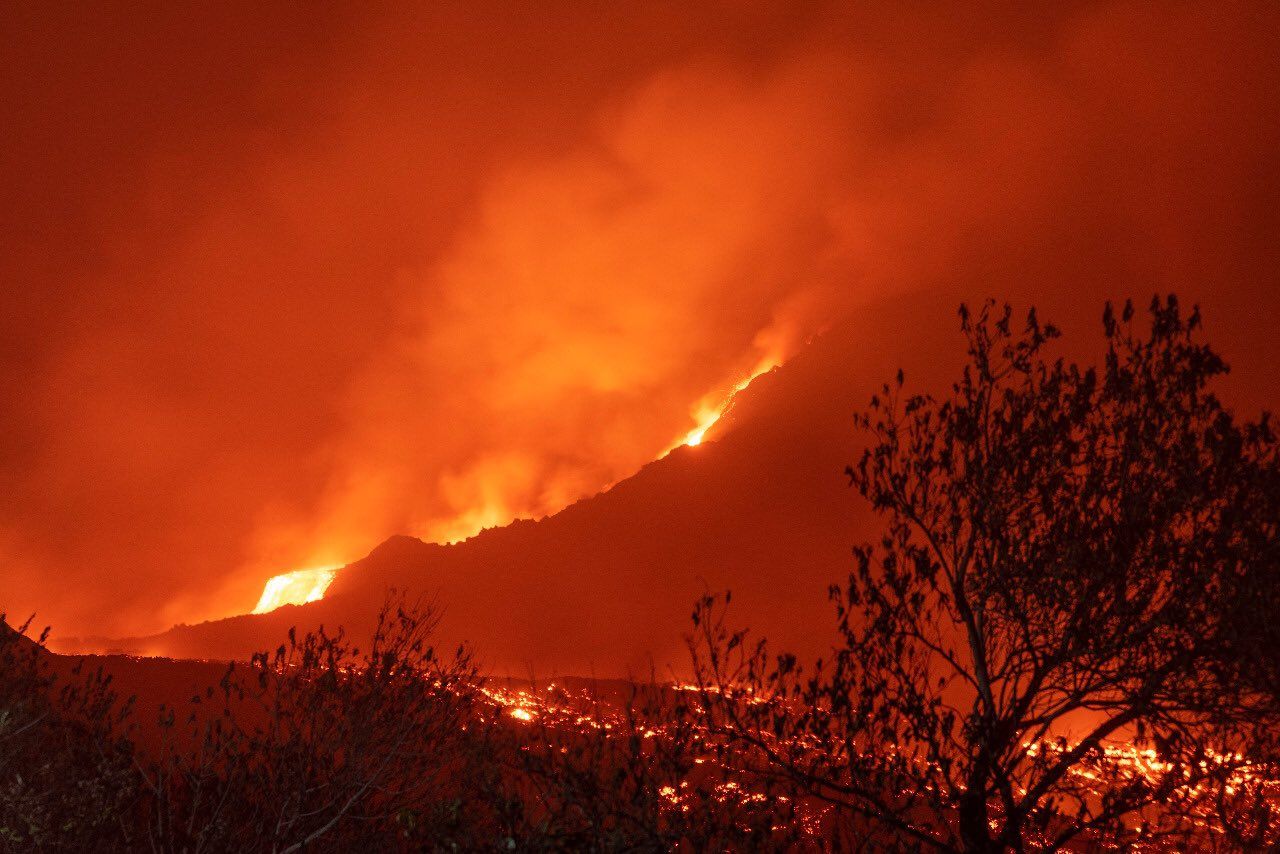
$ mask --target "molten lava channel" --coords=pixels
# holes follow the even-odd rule
[[[251,613],[262,614],[290,604],[299,605],[321,600],[341,566],[333,565],[298,570],[272,577],[266,582],[260,600]]]
[[[700,444],[707,433],[729,409],[738,393],[747,388],[754,379],[778,366],[781,361],[775,357],[766,357],[760,361],[748,375],[735,384],[724,397],[714,393],[703,398],[692,412],[697,425],[669,450],[682,445],[694,447]]]
[[[322,599],[341,566],[333,565],[297,570],[272,577],[266,582],[260,600],[251,613],[262,614],[290,604],[297,605],[318,601]],[[737,394],[747,388],[754,379],[778,366],[781,360],[774,356],[768,356],[761,360],[751,372],[726,392],[722,390],[707,395],[691,410],[696,426],[665,451],[663,455],[680,446],[696,446],[701,444],[706,434],[730,408]],[[474,523],[476,519],[468,519],[465,528],[470,534],[487,525]],[[492,524],[499,524],[496,518],[487,521]]]

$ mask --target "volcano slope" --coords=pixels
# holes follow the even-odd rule
[[[953,312],[960,298],[943,300],[924,294],[885,301],[815,339],[782,367],[755,379],[699,446],[680,447],[605,491],[540,520],[520,520],[451,546],[394,536],[339,572],[323,601],[172,629],[155,636],[57,645],[61,651],[106,652],[190,658],[241,658],[278,646],[290,628],[343,627],[357,639],[368,631],[391,588],[434,604],[441,619],[436,638],[443,649],[466,642],[492,675],[542,679],[567,675],[659,679],[687,674],[689,659],[685,643],[692,603],[705,592],[733,591],[730,621],[805,657],[828,651],[836,624],[826,591],[852,568],[851,545],[876,538],[880,523],[849,487],[843,469],[860,454],[862,441],[852,417],[900,366],[906,366],[910,390],[940,390],[956,376],[965,356]],[[1085,308],[1066,291],[1045,314],[1063,319],[1070,332],[1064,347],[1092,357],[1097,344],[1096,303]]]
[[[733,618],[801,652],[821,653],[827,647],[833,621],[825,590],[850,568],[850,546],[873,532],[869,515],[850,489],[843,468],[855,459],[859,441],[852,418],[904,354],[888,332],[878,341],[863,330],[836,329],[812,342],[784,366],[755,379],[698,447],[682,446],[605,491],[540,520],[520,520],[452,545],[428,544],[404,535],[389,538],[364,558],[342,569],[323,600],[266,613],[175,627],[160,635],[62,645],[60,649],[191,658],[244,658],[259,649],[273,649],[291,628],[342,627],[357,637],[366,632],[390,588],[433,603],[442,619],[437,634],[442,646],[468,642],[484,666],[495,675],[528,676],[588,675],[663,678],[684,673],[689,659],[684,644],[692,604],[702,593],[732,590]]]

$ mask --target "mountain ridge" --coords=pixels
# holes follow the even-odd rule
[[[63,642],[59,648],[187,658],[244,658],[259,649],[274,649],[290,628],[343,627],[354,636],[366,634],[391,587],[433,605],[439,617],[438,640],[442,649],[469,643],[489,673],[545,678],[564,675],[633,676],[652,671],[679,676],[687,671],[691,605],[702,595],[733,590],[733,619],[805,654],[822,655],[834,636],[813,627],[834,625],[826,593],[850,569],[850,547],[870,535],[870,512],[849,488],[843,469],[857,458],[858,444],[852,417],[887,373],[883,366],[903,354],[893,341],[869,341],[868,331],[891,335],[892,325],[838,327],[813,341],[786,364],[763,375],[741,392],[707,439],[696,447],[680,446],[604,490],[539,520],[520,519],[453,544],[428,543],[407,535],[393,535],[341,570],[321,601],[170,629],[149,637]]]

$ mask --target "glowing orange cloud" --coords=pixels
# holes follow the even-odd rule
[[[898,324],[894,338],[927,361],[950,347],[954,305],[993,294],[1037,306],[1063,324],[1090,322],[1100,299],[1159,289],[1202,304],[1231,355],[1241,406],[1273,405],[1280,341],[1258,319],[1275,315],[1274,244],[1277,118],[1269,83],[1279,72],[1265,4],[1185,4],[1155,17],[1128,3],[1062,4],[1033,17],[986,8],[962,34],[946,7],[818,4],[617,4],[607,16],[478,2],[391,13],[338,4],[325,13],[223,3],[200,17],[177,10],[125,17],[88,9],[2,21],[21,49],[4,52],[0,180],[13,203],[0,207],[0,329],[0,601],[73,634],[134,634],[250,610],[271,575],[355,560],[393,533],[451,542],[518,517],[543,517],[630,475],[674,443],[705,443],[722,430],[734,389],[766,356],[789,360],[821,324],[856,315]],[[927,292],[918,309],[889,322],[886,308]],[[868,367],[890,357],[882,344],[856,355]]]
[[[516,518],[540,518],[610,486],[678,444],[698,444],[750,379],[780,363],[815,326],[817,284],[786,267],[824,235],[805,226],[824,217],[823,186],[834,162],[846,156],[838,142],[848,130],[849,111],[831,110],[848,81],[843,70],[803,59],[756,80],[734,66],[694,65],[657,75],[602,108],[590,140],[559,155],[508,164],[483,186],[474,217],[437,260],[402,274],[405,295],[395,336],[350,386],[348,431],[334,442],[330,476],[315,505],[291,518],[265,518],[253,554],[255,573],[324,552],[357,557],[390,534],[407,533],[436,542],[455,542]]]

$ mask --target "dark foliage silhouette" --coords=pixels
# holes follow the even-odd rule
[[[1103,314],[1106,350],[1102,366],[1085,368],[1044,354],[1057,331],[1030,313],[1021,332],[1014,331],[1010,309],[960,310],[969,363],[946,399],[904,394],[901,373],[859,421],[873,439],[859,464],[848,469],[852,484],[887,520],[881,542],[855,549],[855,571],[832,592],[842,642],[829,659],[810,669],[729,628],[721,606],[710,596],[696,610],[695,651],[709,724],[748,774],[787,780],[835,810],[835,831],[852,844],[954,851],[1052,850],[1069,846],[1196,845],[1252,848],[1277,842],[1263,779],[1275,780],[1275,669],[1280,468],[1269,418],[1239,425],[1207,387],[1227,366],[1198,336],[1201,318],[1170,299],[1152,301],[1149,326],[1137,329],[1131,304]]]
[[[764,848],[792,837],[790,805],[740,796],[721,767],[700,768],[709,756],[680,693],[652,684],[609,710],[576,696],[540,704],[527,720],[513,717],[507,696],[487,688],[465,649],[443,656],[429,644],[435,618],[397,597],[384,608],[370,646],[362,651],[340,633],[291,634],[275,652],[258,654],[248,665],[230,665],[218,684],[161,708],[154,724],[117,700],[108,677],[78,665],[56,676],[41,645],[7,629],[0,643],[0,850],[214,852],[228,851],[475,850],[692,850]],[[126,736],[146,731],[146,747]]]
[[[142,769],[147,835],[153,849],[170,851],[270,850],[274,851],[327,850],[395,838],[397,826],[414,821],[416,812],[440,810],[441,803],[454,800],[469,757],[468,725],[484,727],[478,708],[477,675],[465,650],[443,657],[430,644],[433,617],[396,599],[384,608],[368,649],[363,651],[338,634],[291,635],[274,653],[256,655],[246,669],[231,666],[219,685],[192,699],[185,716],[172,707],[161,709],[161,727],[168,734],[161,754]]]
[[[12,630],[0,614],[0,850],[34,851],[111,849],[119,841],[131,841],[129,813],[137,783],[133,762],[133,743],[128,739],[130,703],[119,701],[111,685],[111,679],[100,670],[77,665],[62,680],[50,672],[42,644],[47,632],[32,640],[24,636],[30,622]]]
[[[694,608],[693,687],[648,683],[612,700],[557,685],[511,691],[486,682],[465,647],[443,654],[433,646],[434,613],[395,594],[384,605],[369,643],[357,644],[341,632],[290,633],[277,650],[227,668],[217,683],[148,710],[121,699],[101,660],[62,658],[0,621],[0,851],[297,851],[1036,850],[1112,848],[1276,849],[1280,788],[1280,452],[1268,418],[1239,424],[1208,389],[1227,366],[1200,338],[1200,318],[1170,299],[1152,302],[1149,323],[1135,324],[1131,305],[1104,311],[1105,358],[1090,369],[1045,354],[1058,332],[1031,313],[1017,332],[1009,309],[960,310],[969,363],[947,397],[906,396],[901,374],[859,420],[872,442],[848,477],[887,523],[880,542],[857,548],[848,581],[831,589],[840,641],[827,660],[806,664],[731,627],[723,600],[708,596]]]

